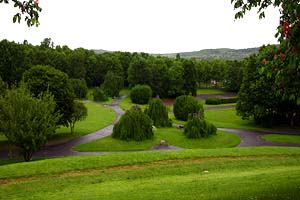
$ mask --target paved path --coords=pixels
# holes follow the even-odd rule
[[[275,133],[289,135],[299,135],[300,137],[300,131],[296,131],[290,130],[289,131],[285,130],[249,130],[233,129],[223,128],[219,128],[219,130],[222,130],[228,132],[233,133],[237,135],[241,138],[241,143],[236,147],[241,147],[260,146],[281,146],[296,147],[300,147],[300,144],[283,143],[279,142],[275,142],[267,141],[262,138],[263,135],[268,134],[273,134]]]

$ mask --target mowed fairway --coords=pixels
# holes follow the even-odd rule
[[[52,159],[26,163],[20,163],[0,166],[0,199],[49,199],[53,200],[60,199],[106,199],[110,200],[129,199],[216,199],[297,199],[300,194],[300,151],[296,148],[272,148],[252,148],[174,151],[127,153],[118,153],[94,156],[72,157]]]

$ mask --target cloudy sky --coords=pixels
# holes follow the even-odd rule
[[[254,11],[247,14],[244,19],[234,20],[234,10],[229,0],[84,0],[40,0],[40,5],[43,9],[40,15],[41,26],[28,28],[25,23],[17,24],[12,24],[12,17],[16,12],[11,5],[0,4],[0,39],[7,39],[11,41],[22,42],[26,39],[33,44],[40,44],[43,38],[50,37],[54,41],[55,45],[67,45],[71,48],[83,47],[89,49],[98,49],[154,53],[171,53],[189,51],[193,51],[211,48],[249,48],[277,42],[274,36],[276,32],[276,28],[279,22],[279,14],[278,9],[268,8],[266,19],[259,20],[256,12]]]

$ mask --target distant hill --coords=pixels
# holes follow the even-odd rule
[[[192,58],[204,60],[220,59],[227,60],[240,60],[249,56],[249,55],[258,53],[259,49],[259,48],[236,49],[223,48],[219,48],[221,49],[207,49],[198,51],[188,52],[183,52],[179,53],[180,57],[183,58]],[[155,54],[157,55],[171,57],[176,57],[177,53],[173,53],[169,54]]]
[[[181,52],[179,53],[181,58],[192,58],[204,60],[220,59],[227,60],[240,60],[245,58],[252,54],[258,54],[259,48],[236,49],[223,48],[220,48],[218,49],[206,49],[198,51],[188,52]],[[152,54],[150,55],[159,56],[164,56],[174,58],[176,57],[177,53],[172,53],[168,54]],[[99,54],[107,52],[112,52],[106,50],[100,49],[96,49],[98,50],[92,50],[96,53]]]

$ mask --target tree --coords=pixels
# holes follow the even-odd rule
[[[153,137],[152,125],[152,121],[148,115],[144,114],[139,106],[134,106],[123,115],[118,123],[114,126],[113,130],[112,137],[115,138],[128,141],[132,140],[139,141],[150,139]]]
[[[217,129],[214,125],[205,120],[200,116],[197,114],[190,114],[186,125],[185,126],[184,131],[184,135],[188,137],[189,138],[197,138],[208,137],[211,135],[216,135]]]
[[[120,92],[124,85],[124,81],[122,76],[119,76],[110,71],[106,74],[105,79],[105,80],[102,86],[103,86],[104,91],[106,95],[113,98],[114,97],[118,97]]]
[[[74,134],[75,126],[75,124],[76,122],[84,120],[87,116],[88,115],[87,110],[87,109],[83,103],[81,102],[76,101],[74,102],[74,106],[73,110],[74,110],[69,121],[69,125],[71,130],[71,134]]]
[[[185,94],[187,95],[191,94],[192,96],[196,96],[197,92],[197,74],[195,66],[193,61],[191,60],[185,60],[187,59],[183,60],[183,78],[184,82],[183,89]]]
[[[83,79],[70,79],[71,84],[73,89],[76,96],[76,97],[81,99],[86,98],[88,90],[88,88],[85,80]]]
[[[4,98],[0,98],[0,131],[7,137],[8,141],[20,148],[22,154],[26,162],[27,161],[31,160],[33,153],[41,149],[46,143],[49,137],[54,133],[56,128],[56,124],[59,119],[59,114],[55,112],[55,102],[52,96],[48,93],[41,94],[36,97],[32,96],[24,87],[18,89],[14,89],[10,90]]]
[[[183,68],[180,62],[175,62],[173,66],[168,69],[168,87],[169,85],[168,92],[168,96],[171,97],[176,97],[184,94],[183,87],[184,82],[183,77]]]
[[[0,97],[5,95],[7,89],[7,85],[2,79],[0,75]]]
[[[168,116],[168,112],[166,107],[163,103],[161,99],[154,99],[150,100],[148,108],[143,112],[148,115],[152,120],[153,121],[153,125],[159,127],[171,127],[172,125],[172,123]]]
[[[75,95],[69,79],[67,74],[51,67],[47,66],[34,66],[23,74],[23,79],[26,84],[31,92],[36,96],[43,92],[48,91],[53,95],[56,103],[56,110],[62,114],[59,124],[67,126],[72,115],[74,106],[73,107]]]
[[[233,92],[238,92],[240,88],[241,82],[242,84],[243,66],[244,62],[242,61],[227,61],[228,65],[228,67],[224,77],[224,86],[226,90]]]
[[[25,16],[25,20],[27,23],[28,27],[36,25],[37,27],[39,24],[39,14],[42,10],[41,6],[40,8],[39,5],[39,0],[30,0],[24,1],[12,0],[12,1],[14,5],[18,10],[18,12],[14,15],[13,19],[13,23],[17,22],[20,23],[22,16]],[[9,4],[10,2],[10,0],[0,0],[0,3],[4,3]]]
[[[152,91],[150,87],[151,86],[145,85],[137,85],[133,87],[130,94],[130,98],[132,102],[132,103],[139,104],[147,104],[152,96]]]
[[[93,89],[93,100],[96,101],[101,101],[99,102],[107,101],[108,99],[108,98],[105,93],[101,87],[97,87]]]
[[[192,96],[187,95],[184,95],[177,97],[174,104],[174,114],[176,118],[177,119],[185,121],[187,121],[188,117],[189,114],[193,114],[194,113],[199,114],[203,119],[204,117],[204,110],[202,104],[199,103],[197,99],[196,99]]]

